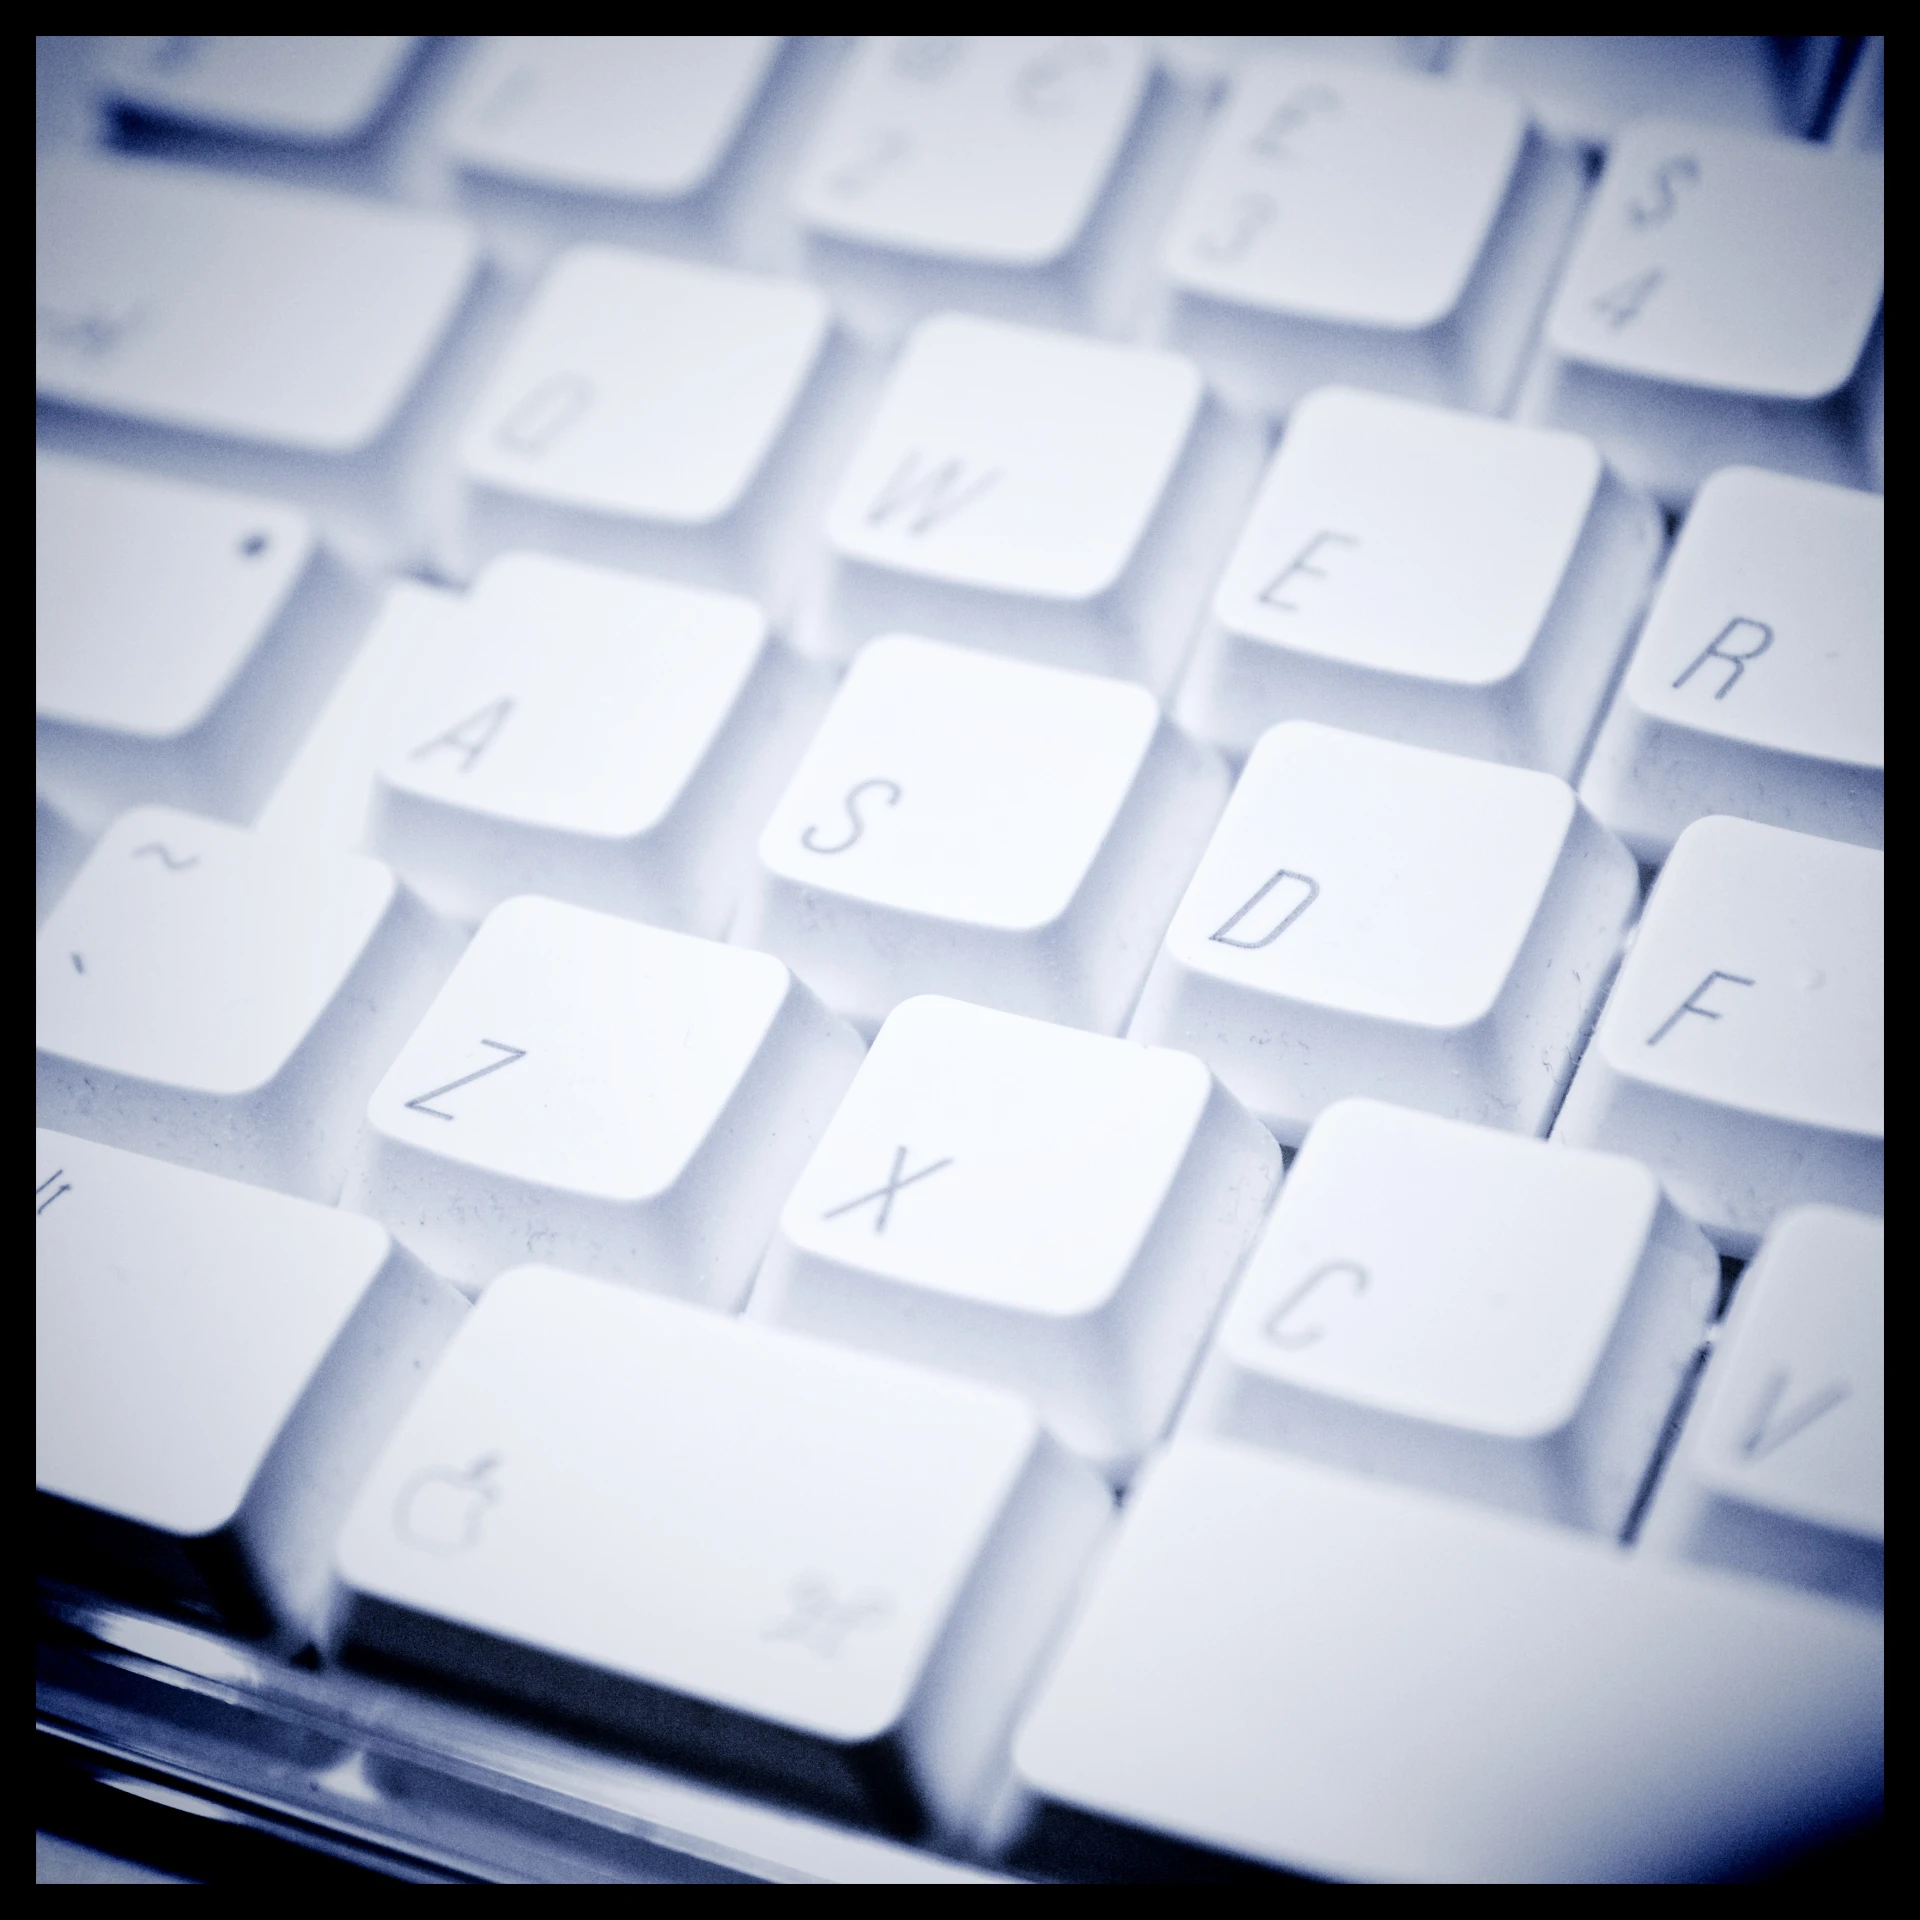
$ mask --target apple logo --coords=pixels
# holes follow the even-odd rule
[[[502,1497],[494,1479],[499,1463],[498,1455],[482,1455],[465,1469],[442,1466],[419,1471],[407,1481],[396,1503],[395,1522],[398,1535],[410,1545],[441,1555],[456,1554],[475,1545],[485,1512]]]

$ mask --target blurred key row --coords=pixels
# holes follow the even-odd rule
[[[1876,476],[1883,162],[1846,141],[1819,144],[1686,117],[1640,118],[1617,134],[1591,194],[1577,147],[1541,132],[1520,96],[1473,80],[1280,53],[1246,67],[1219,103],[1157,70],[1144,42],[1100,40],[881,40],[779,56],[768,42],[501,42],[476,54],[438,161],[580,195],[694,195],[760,89],[769,128],[793,92],[818,123],[758,188],[779,201],[743,223],[790,227],[786,243],[742,242],[696,268],[673,238],[590,222],[557,258],[454,190],[386,180],[383,203],[153,160],[151,146],[50,156],[40,167],[36,305],[39,394],[83,415],[65,426],[79,440],[100,415],[291,451],[316,498],[353,472],[365,520],[405,497],[400,556],[463,566],[474,537],[418,486],[421,448],[451,449],[476,492],[614,519],[636,541],[733,519],[803,391],[830,392],[837,359],[864,364],[941,309],[1093,331],[1186,356],[1231,408],[1280,418],[1313,387],[1340,382],[1589,433],[1628,480],[1678,504],[1715,468],[1744,462],[1855,486]],[[165,41],[121,64],[162,61],[157,86],[217,85],[234,43]],[[920,456],[958,498],[1002,450],[934,445]],[[1021,414],[1031,375],[989,365],[973,372]],[[629,102],[658,95],[674,110],[636,118]],[[193,445],[154,454],[193,464]],[[729,225],[704,205],[703,233]]]

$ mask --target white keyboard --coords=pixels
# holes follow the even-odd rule
[[[1883,1806],[1883,42],[1811,38],[168,38],[42,40],[37,131],[37,1544],[41,1828],[191,1879],[295,1871],[479,1881],[1704,1880],[1869,1871]]]

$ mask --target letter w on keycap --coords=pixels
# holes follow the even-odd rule
[[[964,461],[954,457],[923,468],[920,450],[909,450],[875,498],[866,516],[869,525],[882,525],[902,517],[908,533],[925,534],[978,499],[1002,477],[1000,468],[972,473]]]

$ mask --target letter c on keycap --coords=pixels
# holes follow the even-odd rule
[[[1337,1275],[1350,1276],[1354,1295],[1367,1290],[1371,1278],[1365,1268],[1350,1260],[1335,1260],[1323,1264],[1289,1294],[1267,1319],[1264,1332],[1271,1343],[1289,1350],[1299,1350],[1316,1343],[1324,1336],[1326,1329],[1319,1323],[1297,1328],[1288,1327],[1287,1323],[1293,1315],[1322,1284]]]

